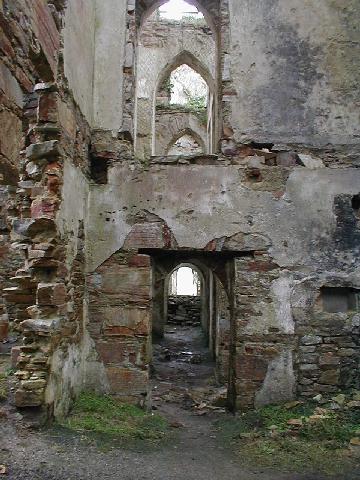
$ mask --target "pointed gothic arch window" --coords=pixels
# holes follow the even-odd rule
[[[142,4],[137,4],[137,12],[142,20],[139,37],[137,73],[135,125],[135,151],[137,156],[141,158],[166,155],[170,139],[179,132],[187,129],[195,132],[197,137],[201,138],[200,146],[203,153],[214,153],[218,144],[218,118],[217,69],[218,61],[217,38],[215,34],[214,23],[209,24],[210,13],[204,8],[206,0],[175,0],[161,1],[143,0]],[[196,137],[195,142],[199,143]]]

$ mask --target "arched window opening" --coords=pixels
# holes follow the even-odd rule
[[[159,17],[164,19],[178,21],[193,23],[206,24],[203,14],[194,6],[183,0],[171,0],[163,4],[159,9]]]
[[[168,150],[167,155],[170,156],[179,156],[200,155],[204,153],[203,148],[199,144],[192,135],[188,134],[183,134],[180,138],[176,140],[173,144]]]
[[[163,101],[165,105],[177,106],[181,108],[187,109],[196,113],[205,113],[208,101],[209,89],[207,84],[203,77],[187,64],[183,64],[173,70],[168,78],[161,84],[158,100],[158,105],[161,106]]]
[[[209,120],[211,108],[211,88],[201,73],[207,70],[202,66],[187,52],[183,52],[176,60],[173,69],[169,66],[165,71],[162,82],[160,81],[156,96],[155,129],[155,153],[159,155],[199,155],[210,152],[212,124]],[[169,142],[169,134],[173,137],[171,144]],[[181,63],[184,59],[189,63]],[[193,64],[193,68],[188,64]]]
[[[209,90],[207,84],[203,78],[188,65],[184,64],[173,71],[170,77],[170,84],[173,85],[172,94],[170,100],[170,104],[177,104],[185,106],[189,108],[206,109]]]
[[[218,54],[215,31],[208,12],[200,10],[200,3],[196,0],[176,0],[148,2],[149,8],[141,14],[142,24],[139,31],[136,74],[135,151],[138,158],[147,158],[151,156],[165,156],[169,154],[170,141],[176,137],[177,142],[182,135],[177,134],[186,130],[195,132],[194,139],[188,153],[182,147],[176,155],[193,154],[213,154],[218,144],[216,134],[218,127],[217,104]],[[189,137],[183,141],[189,144]]]
[[[178,295],[200,296],[201,288],[201,282],[199,274],[197,271],[190,267],[184,267],[186,266],[177,268],[171,275],[169,285],[169,295],[180,296]]]
[[[202,280],[199,272],[190,265],[180,266],[173,271],[169,278],[168,287],[167,323],[169,327],[176,325],[180,328],[184,328],[195,327],[201,330],[197,333],[201,334],[202,296],[204,292],[202,290]]]

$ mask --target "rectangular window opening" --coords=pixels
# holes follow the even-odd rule
[[[322,302],[322,306],[324,311],[330,313],[360,312],[360,289],[357,289],[349,287],[321,287],[320,294]]]

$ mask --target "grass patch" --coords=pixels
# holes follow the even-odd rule
[[[330,410],[325,408],[320,410],[315,402],[307,402],[290,407],[286,405],[280,406],[269,406],[240,414],[231,420],[223,420],[217,424],[219,434],[225,442],[230,443],[236,448],[242,460],[250,465],[281,469],[285,471],[299,471],[318,472],[330,475],[336,475],[342,472],[353,469],[360,461],[354,457],[350,457],[348,448],[350,439],[360,435],[360,411],[355,409]],[[289,425],[295,418],[298,425]]]
[[[9,392],[8,383],[8,377],[14,373],[10,366],[7,358],[4,360],[2,357],[0,360],[0,401],[2,402],[6,400],[7,400]]]
[[[337,475],[353,469],[355,464],[346,455],[344,451],[330,449],[325,445],[318,441],[306,441],[302,439],[291,437],[271,439],[262,438],[246,442],[240,446],[239,451],[241,458],[246,460],[252,465],[260,466],[266,468],[294,472],[322,473],[328,475]]]
[[[90,432],[119,438],[128,440],[160,440],[165,436],[167,429],[167,421],[159,415],[153,415],[135,406],[122,403],[112,397],[104,395],[99,395],[88,392],[83,392],[76,401],[70,415],[62,424],[64,426],[72,430],[79,432]]]
[[[8,390],[7,375],[4,373],[0,372],[0,401],[4,401],[7,399],[8,395]]]

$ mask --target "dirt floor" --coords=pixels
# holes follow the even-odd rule
[[[215,384],[213,373],[214,366],[204,343],[200,329],[187,327],[169,327],[164,339],[154,346],[153,389],[154,409],[169,419],[173,431],[166,441],[157,444],[136,443],[129,445],[120,444],[104,445],[81,434],[77,434],[58,427],[38,431],[31,428],[19,412],[7,404],[0,405],[0,464],[5,466],[7,472],[0,477],[16,480],[83,480],[87,479],[156,480],[256,480],[321,480],[327,478],[317,474],[287,474],[246,467],[244,461],[230,448],[224,444],[214,428],[214,421],[230,415],[220,406],[216,406],[224,395],[224,388]],[[360,477],[355,474],[335,480],[355,480]],[[9,357],[2,356],[3,369]]]

